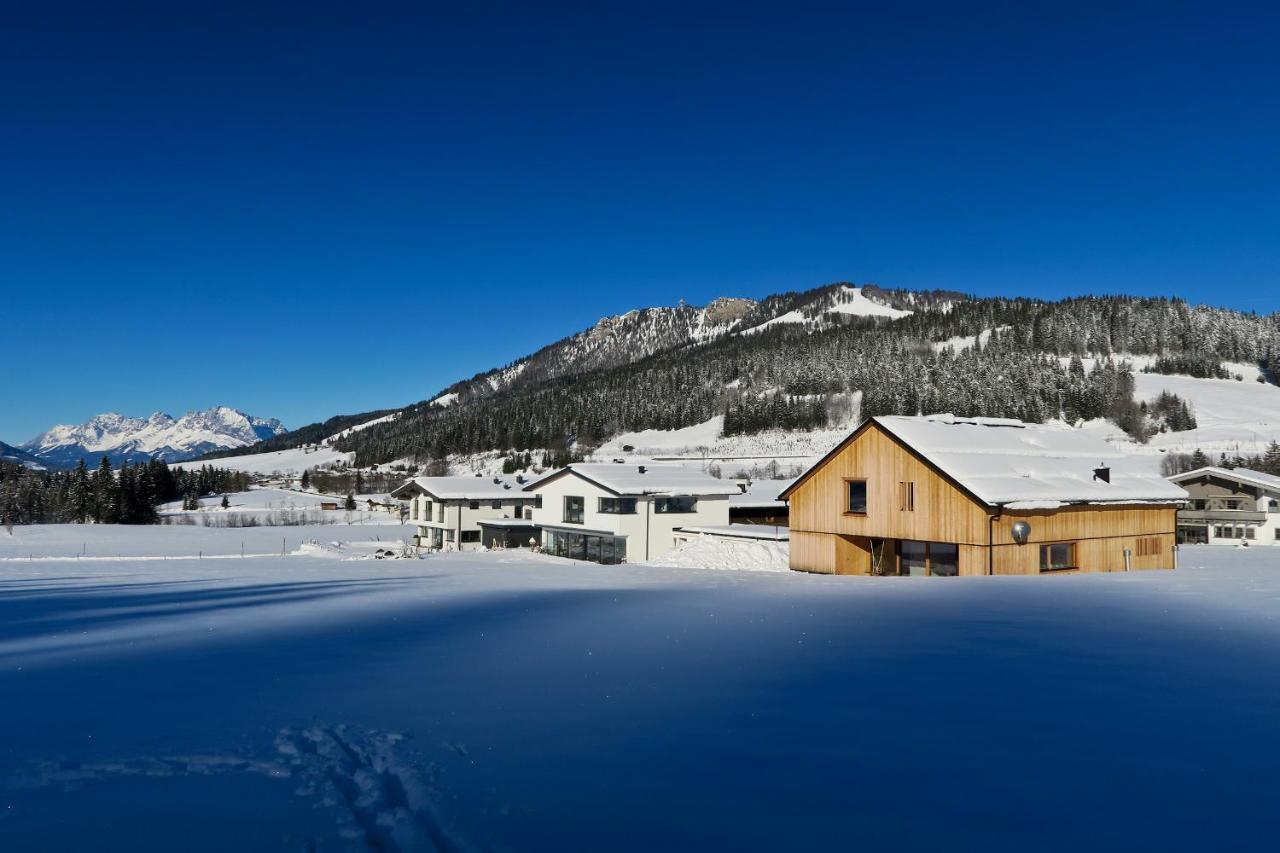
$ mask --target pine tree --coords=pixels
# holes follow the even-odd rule
[[[225,494],[223,494],[220,504],[221,508],[225,510],[230,508],[230,502],[228,496]]]
[[[350,511],[355,510],[357,506],[353,494],[348,493],[345,500],[344,509]]]
[[[311,481],[309,471],[310,470],[304,469],[300,481],[300,486],[303,491],[309,490]]]

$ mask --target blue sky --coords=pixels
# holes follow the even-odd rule
[[[631,307],[802,289],[838,280],[1040,297],[1103,292],[1171,295],[1263,313],[1280,309],[1280,64],[1272,40],[1280,20],[1265,6],[1146,4],[670,4],[187,3],[50,4],[5,9],[0,35],[0,180],[1,440],[17,444],[56,422],[77,422],[106,409],[134,415],[228,404],[296,426],[337,414],[403,404]]]

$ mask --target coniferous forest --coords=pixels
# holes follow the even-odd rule
[[[7,527],[20,524],[61,523],[87,523],[149,524],[157,521],[157,506],[168,502],[248,489],[249,474],[206,465],[196,468],[173,468],[157,460],[139,464],[124,463],[115,471],[105,456],[97,469],[88,469],[83,461],[71,471],[39,471],[0,459],[0,525]]]
[[[969,416],[1009,417],[1037,423],[1059,416],[1071,421],[1107,417],[1141,441],[1154,429],[1188,429],[1196,414],[1176,398],[1145,407],[1134,400],[1132,374],[1120,355],[1155,355],[1152,370],[1221,377],[1223,361],[1256,364],[1273,380],[1280,372],[1280,318],[1197,306],[1168,298],[1087,297],[1051,302],[1027,299],[918,297],[903,291],[876,291],[879,300],[914,311],[899,320],[845,315],[819,323],[778,323],[753,334],[721,336],[707,342],[676,345],[624,363],[582,370],[549,370],[549,347],[538,353],[538,371],[509,366],[453,387],[458,399],[448,406],[425,402],[402,409],[399,417],[344,436],[334,446],[356,454],[355,465],[366,466],[404,458],[423,464],[450,454],[495,450],[562,450],[573,445],[590,446],[622,431],[680,428],[723,414],[726,434],[748,434],[775,427],[805,429],[825,426],[858,415],[953,413]],[[789,296],[772,308],[809,314],[831,287]],[[583,335],[561,342],[560,358],[567,363],[582,345]],[[943,347],[939,342],[966,337],[977,339],[961,347]]]

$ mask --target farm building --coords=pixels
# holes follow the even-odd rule
[[[793,570],[839,574],[932,575],[1030,574],[1064,571],[1102,572],[1175,567],[1175,516],[1187,493],[1095,436],[1078,430],[1006,420],[941,415],[921,417],[875,417],[867,421],[779,495],[790,504],[790,564]]]

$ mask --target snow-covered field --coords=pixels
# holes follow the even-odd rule
[[[371,551],[355,545],[308,555],[195,560],[0,560],[0,846],[1,850],[856,849],[938,850],[1270,849],[1280,785],[1280,553],[1270,549],[1184,548],[1179,571],[1108,575],[937,579],[861,578],[580,564],[526,553],[439,555],[419,560],[349,559]],[[41,537],[71,552],[87,536],[90,550],[154,555],[174,546],[168,535],[191,535],[188,547],[236,554],[244,531],[189,528],[21,528],[0,543],[11,558]]]

